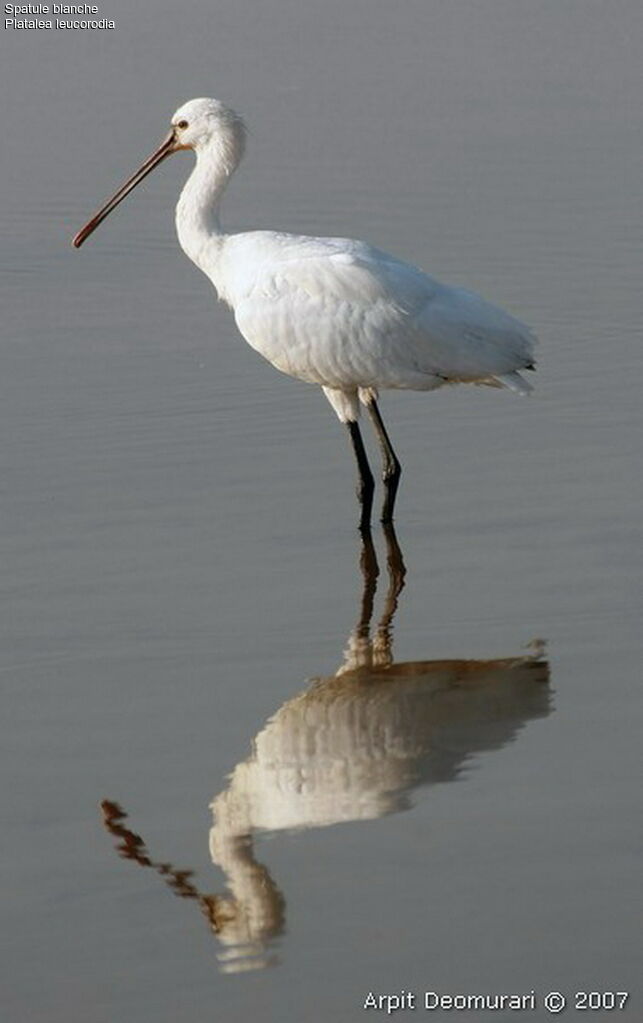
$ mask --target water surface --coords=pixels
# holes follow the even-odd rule
[[[638,889],[641,608],[640,321],[641,11],[634,2],[406,2],[248,3],[128,4],[109,0],[100,11],[118,22],[110,34],[4,33],[1,71],[6,113],[1,172],[2,366],[0,501],[5,856],[3,902],[9,940],[2,963],[8,1019],[29,1023],[204,1020],[359,1020],[368,991],[522,992],[632,989],[629,1017],[640,1015]],[[90,213],[160,140],[172,111],[188,97],[210,93],[241,110],[251,129],[248,155],[225,205],[226,224],[363,237],[454,283],[477,289],[531,324],[541,337],[536,395],[528,400],[484,388],[384,396],[382,410],[405,466],[396,527],[408,574],[386,647],[376,626],[392,609],[385,536],[373,533],[380,572],[368,639],[350,451],[332,412],[316,389],[280,376],[238,339],[231,318],[175,242],[171,210],[191,158],[176,155],[77,253],[68,241]],[[166,872],[114,854],[124,836],[105,829],[104,820],[141,838],[129,846]],[[166,881],[195,888],[179,901]]]

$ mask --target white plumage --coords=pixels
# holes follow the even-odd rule
[[[108,213],[164,158],[179,149],[193,149],[197,163],[181,194],[176,211],[177,232],[183,250],[211,280],[221,298],[232,307],[239,330],[249,344],[278,369],[301,380],[320,385],[341,421],[348,425],[358,461],[363,528],[369,526],[373,484],[357,423],[361,402],[371,414],[383,452],[386,493],[382,521],[391,521],[400,469],[375,403],[380,389],[432,390],[447,383],[478,383],[505,386],[523,395],[532,389],[518,371],[533,367],[534,336],[525,325],[472,292],[444,285],[420,270],[362,242],[348,239],[307,237],[270,231],[259,231],[225,235],[218,218],[220,198],[245,149],[245,129],[239,116],[214,99],[194,99],[179,108],[172,119],[172,130],[162,145],[76,236],[73,243],[78,247]]]

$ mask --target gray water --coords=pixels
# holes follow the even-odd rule
[[[419,1005],[393,1018],[423,1016],[422,993],[535,993],[536,1010],[435,1012],[428,1019],[547,1019],[546,992],[631,991],[625,1011],[586,1011],[589,1019],[641,1018],[639,903],[641,647],[641,321],[643,13],[635,0],[402,0],[165,2],[105,0],[99,14],[117,20],[114,32],[2,32],[3,145],[0,153],[2,302],[0,491],[3,834],[3,1020],[19,1023],[173,1023],[177,1020],[354,1021],[387,1015],[362,1009],[368,994],[415,992]],[[534,398],[475,387],[383,396],[381,407],[405,467],[396,520],[407,585],[379,530],[373,533],[380,573],[368,643],[373,551],[360,558],[351,455],[341,428],[318,390],[280,375],[245,345],[207,282],[179,251],[171,211],[191,158],[181,153],[158,170],[78,253],[68,239],[161,139],[174,108],[197,95],[216,95],[242,112],[252,132],[247,158],[225,201],[225,225],[363,237],[449,281],[475,289],[533,325],[541,340]]]

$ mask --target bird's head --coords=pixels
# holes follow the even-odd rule
[[[171,120],[171,124],[175,139],[175,149],[192,149],[197,150],[214,143],[221,146],[223,150],[229,149],[235,155],[237,163],[243,153],[245,141],[245,129],[242,119],[228,107],[219,101],[211,98],[197,98],[186,102],[176,111]]]
[[[245,148],[245,128],[242,120],[236,113],[219,101],[208,98],[198,98],[186,102],[176,111],[171,120],[171,130],[159,147],[74,237],[73,244],[77,249],[114,208],[157,166],[171,154],[180,150],[192,149],[198,154],[206,149],[214,150],[218,164],[225,173],[231,174],[241,159]]]

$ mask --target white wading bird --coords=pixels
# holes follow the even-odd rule
[[[229,179],[243,156],[246,135],[242,119],[218,100],[200,97],[182,105],[172,117],[171,131],[158,149],[74,237],[73,244],[78,248],[106,216],[164,159],[178,150],[193,149],[197,163],[183,190],[175,212],[178,237],[185,254],[210,278],[220,297],[233,308],[237,325],[247,342],[282,372],[320,386],[341,421],[348,427],[358,466],[362,530],[369,527],[374,485],[358,423],[361,402],[370,414],[382,452],[385,495],[381,518],[391,522],[401,470],[375,401],[381,388],[432,390],[448,383],[464,382],[505,386],[523,395],[532,389],[517,370],[533,368],[534,336],[526,326],[472,292],[444,285],[419,270],[361,241],[339,238],[318,238],[262,230],[225,235],[219,223],[219,203]]]

